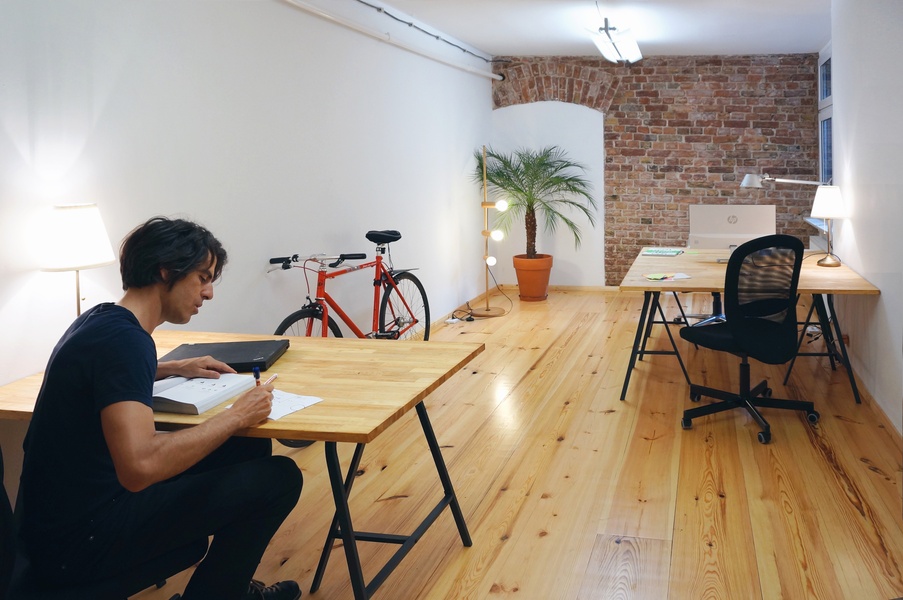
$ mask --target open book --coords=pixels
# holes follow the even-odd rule
[[[227,400],[239,395],[243,392],[255,386],[254,376],[228,373],[222,373],[218,379],[206,378],[195,378],[189,379],[177,376],[169,377],[155,382],[153,390],[153,411],[191,414],[200,414]]]

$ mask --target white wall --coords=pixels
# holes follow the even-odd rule
[[[903,154],[903,114],[899,107],[903,89],[899,61],[903,51],[903,4],[897,0],[873,0],[865,4],[852,0],[832,0],[832,59],[835,151],[834,168],[835,178],[852,210],[851,218],[836,224],[836,253],[848,264],[881,289],[881,296],[873,298],[855,297],[839,299],[842,322],[850,336],[855,370],[899,431],[903,430],[903,276],[898,243],[903,221],[899,167]]]
[[[301,271],[264,273],[268,256],[293,253],[374,252],[363,236],[368,229],[394,228],[405,236],[392,248],[396,266],[418,266],[437,319],[482,291],[480,189],[470,181],[474,149],[487,141],[491,114],[490,80],[402,50],[311,14],[283,0],[5,0],[0,6],[0,337],[0,384],[41,370],[52,346],[75,315],[73,273],[41,273],[30,249],[40,237],[39,215],[54,203],[97,202],[114,245],[136,225],[154,215],[186,216],[204,223],[225,243],[231,258],[214,298],[188,328],[270,334],[281,319],[304,300]],[[489,71],[488,65],[401,26],[354,0],[313,0],[378,30],[421,43],[429,50]],[[120,298],[117,265],[81,272],[85,306]],[[359,279],[346,290],[368,308],[370,286]]]
[[[537,241],[537,252],[554,255],[554,264],[550,279],[550,285],[599,287],[604,284],[604,114],[589,108],[561,102],[538,102],[507,107],[493,111],[491,145],[495,151],[509,153],[518,148],[539,149],[548,146],[558,146],[567,152],[568,158],[587,167],[585,174],[592,186],[597,205],[595,228],[591,227],[585,217],[576,213],[571,215],[580,226],[582,241],[579,249],[575,249],[572,235],[562,228],[554,235],[548,235],[543,229],[542,221],[538,224]],[[500,243],[490,242],[491,251],[500,259],[493,272],[500,283],[515,283],[516,279],[511,259],[512,255],[525,253],[526,248],[523,224],[513,228],[510,236]],[[495,211],[490,210],[490,220]]]
[[[53,346],[75,315],[74,273],[41,273],[32,248],[41,241],[40,216],[54,204],[98,203],[114,246],[136,225],[154,215],[184,216],[206,224],[224,243],[231,257],[214,297],[186,328],[234,332],[271,333],[283,317],[300,305],[305,291],[300,271],[265,273],[266,258],[276,255],[374,251],[363,235],[368,229],[397,228],[405,236],[392,250],[397,267],[418,266],[436,320],[483,291],[480,191],[470,180],[473,150],[488,139],[491,109],[490,80],[395,47],[309,13],[281,0],[2,0],[0,12],[0,385],[42,370]],[[354,0],[307,0],[436,54],[488,72],[487,64],[414,32]],[[121,294],[117,265],[82,272],[83,307],[118,299]],[[0,439],[5,453],[7,490],[15,496],[26,422],[1,422]],[[336,296],[360,307],[354,314],[360,318],[372,297],[367,280],[357,276],[353,287],[335,286]]]

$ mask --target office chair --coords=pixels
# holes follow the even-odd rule
[[[751,389],[749,357],[767,364],[784,364],[795,356],[797,349],[797,317],[796,312],[797,288],[802,262],[804,247],[800,239],[785,235],[768,235],[742,244],[731,255],[726,270],[724,290],[725,321],[705,326],[687,326],[680,329],[682,339],[703,347],[740,356],[740,391],[736,393],[690,384],[690,399],[695,402],[705,395],[722,401],[684,411],[681,426],[690,430],[694,418],[737,408],[745,408],[762,429],[757,436],[760,443],[767,444],[771,438],[770,427],[756,407],[806,411],[809,423],[817,423],[819,415],[811,402],[771,398],[772,391],[764,380]]]
[[[132,571],[108,579],[67,588],[48,588],[39,581],[39,575],[31,570],[24,554],[17,550],[15,525],[16,521],[3,481],[2,448],[0,450],[0,548],[0,599],[17,600],[125,600],[130,596],[154,585],[161,587],[167,578],[199,562],[207,552],[207,540],[203,539],[179,548],[139,566]]]

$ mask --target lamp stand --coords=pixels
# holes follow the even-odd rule
[[[475,317],[496,317],[501,316],[506,313],[502,307],[489,307],[489,267],[484,258],[485,280],[485,307],[481,308],[471,308],[471,315]],[[484,256],[488,256],[488,236],[485,239],[485,249]],[[484,208],[484,212],[489,210]]]
[[[76,296],[77,317],[81,315],[81,308],[80,304],[81,300],[80,289],[80,280],[79,269],[75,269]]]
[[[832,237],[833,219],[826,219],[827,254],[825,257],[817,261],[817,265],[823,267],[838,267],[842,264],[839,258],[833,254],[833,239]]]
[[[481,308],[471,308],[471,315],[475,317],[497,317],[505,314],[504,308],[496,307],[490,307],[489,302],[489,266],[486,262],[489,255],[489,235],[488,212],[489,208],[487,183],[486,164],[486,149],[484,145],[482,149],[483,165],[483,199],[482,206],[484,214],[483,237],[484,235],[484,255],[485,283],[485,307]]]

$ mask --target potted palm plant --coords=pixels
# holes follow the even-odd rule
[[[514,222],[523,218],[526,236],[526,253],[513,256],[521,301],[537,301],[546,300],[552,261],[552,255],[537,253],[536,240],[538,221],[542,221],[546,232],[553,233],[563,225],[574,236],[575,248],[580,246],[581,238],[580,226],[564,212],[574,210],[585,215],[591,226],[595,225],[596,200],[590,195],[591,185],[583,176],[584,166],[569,159],[564,151],[554,145],[537,150],[519,149],[510,154],[495,152],[490,148],[485,151],[485,176],[483,151],[476,151],[477,166],[473,179],[486,186],[489,195],[507,200],[509,209],[497,215],[496,226],[508,233]]]

